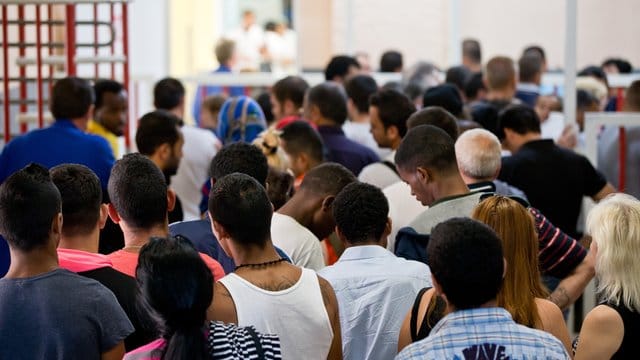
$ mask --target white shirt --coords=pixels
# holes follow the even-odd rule
[[[374,138],[370,131],[371,126],[369,122],[363,123],[347,121],[343,124],[342,129],[346,137],[354,141],[371,149],[378,154],[381,159],[385,157],[392,151],[387,148],[380,148]]]
[[[389,217],[392,222],[392,227],[391,232],[388,238],[387,247],[390,251],[394,252],[395,248],[396,235],[401,228],[408,225],[421,213],[428,208],[420,203],[411,193],[410,186],[402,181],[399,181],[383,189],[383,192],[389,203]]]
[[[368,165],[362,169],[358,177],[359,181],[373,185],[381,189],[383,189],[401,180],[398,174],[385,164],[381,162],[377,162]],[[394,159],[396,151],[394,150],[386,157],[383,159],[395,165]]]
[[[338,299],[342,336],[343,354],[344,360],[355,359],[392,359],[397,353],[397,346],[399,331],[405,316],[410,309],[419,290],[432,285],[429,267],[422,263],[399,258],[381,246],[373,245],[348,247],[336,263],[321,270],[318,274],[330,282]]]
[[[262,29],[257,25],[253,25],[246,31],[240,27],[230,32],[227,37],[235,41],[237,57],[236,70],[251,70],[255,71],[259,70],[261,58],[260,50],[264,44],[264,34]]]
[[[259,288],[232,272],[219,281],[228,290],[234,302],[239,326],[246,326],[253,325],[257,331],[267,334],[275,334],[279,336],[281,345],[282,359],[327,359],[334,334],[328,314],[325,307],[319,283],[318,277],[314,271],[307,269],[302,269],[301,278],[292,286],[282,291],[270,291]]]
[[[277,76],[294,75],[297,71],[296,61],[297,51],[297,42],[296,33],[291,30],[286,30],[284,34],[281,35],[274,31],[265,32],[264,39],[266,48],[271,60],[271,72]]]
[[[200,208],[199,208],[202,197],[201,189],[204,183],[209,180],[208,170],[212,159],[222,145],[215,135],[211,131],[191,126],[186,125],[182,127],[182,131],[184,138],[184,144],[182,149],[183,155],[176,174],[171,179],[171,187],[176,193],[181,200],[184,214],[184,221],[198,220],[201,219]]]
[[[310,230],[300,224],[294,218],[276,212],[273,215],[271,225],[272,242],[289,256],[295,265],[315,270],[319,270],[325,267],[324,259],[320,241]]]

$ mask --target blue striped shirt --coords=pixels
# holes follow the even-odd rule
[[[446,316],[438,322],[431,332],[430,336],[405,348],[401,353],[396,356],[395,360],[414,359],[506,359],[514,360],[521,359],[570,359],[563,345],[558,339],[548,333],[516,324],[509,313],[502,308],[481,308],[456,311]]]

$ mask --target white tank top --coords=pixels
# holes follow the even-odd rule
[[[238,325],[243,326],[253,325],[259,331],[266,334],[277,334],[281,342],[282,359],[327,359],[333,337],[333,330],[323,300],[317,275],[313,270],[303,268],[301,276],[297,283],[287,289],[280,291],[269,291],[259,288],[232,272],[220,280],[229,292],[235,304]]]

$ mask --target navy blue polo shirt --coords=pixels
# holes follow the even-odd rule
[[[11,140],[4,148],[0,156],[0,184],[13,173],[33,162],[49,168],[64,163],[72,163],[85,165],[95,172],[101,182],[103,189],[106,189],[110,172],[115,160],[111,149],[107,141],[102,137],[85,133],[74,125],[71,121],[64,119],[57,119],[54,124],[47,128],[35,130]]]
[[[368,165],[379,161],[379,157],[373,150],[346,137],[343,131],[340,127],[328,126],[318,126],[318,131],[322,138],[327,154],[327,160],[338,163],[348,168],[356,177],[364,167]]]

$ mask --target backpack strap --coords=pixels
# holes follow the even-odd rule
[[[379,162],[386,166],[395,173],[399,178],[399,173],[394,163],[388,160],[383,160]]]
[[[246,327],[247,332],[248,332],[252,339],[255,345],[257,355],[257,359],[265,359],[265,353],[262,344],[258,335],[256,332],[255,328],[252,326],[248,326],[250,327]]]

